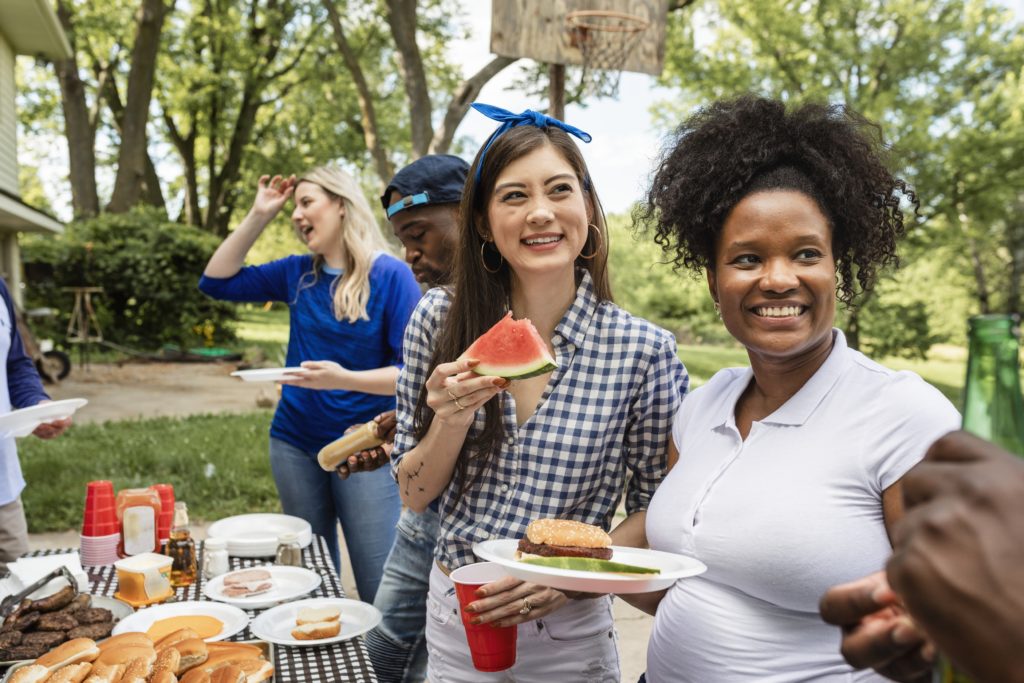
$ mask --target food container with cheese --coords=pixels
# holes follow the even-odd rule
[[[171,568],[173,560],[167,556],[155,553],[144,553],[120,560],[114,563],[117,575],[119,587],[115,597],[137,607],[162,602],[174,594],[170,579]]]

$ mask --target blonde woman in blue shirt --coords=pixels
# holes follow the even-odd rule
[[[403,502],[418,511],[440,495],[441,527],[430,584],[427,627],[428,675],[431,681],[555,680],[618,683],[619,665],[609,597],[577,601],[559,591],[507,578],[484,586],[469,608],[479,622],[519,626],[517,663],[507,672],[485,673],[474,670],[448,572],[475,561],[471,544],[491,538],[520,538],[531,520],[548,517],[574,519],[609,529],[615,509],[625,493],[628,518],[611,533],[617,544],[632,545],[642,539],[644,510],[664,472],[671,417],[687,387],[687,377],[671,334],[614,306],[607,275],[608,241],[603,214],[581,154],[568,134],[589,140],[588,134],[530,110],[517,115],[484,105],[473,105],[502,124],[476,157],[463,197],[452,289],[431,289],[418,306],[407,329],[404,349],[406,364],[398,384],[398,428],[393,459]],[[474,359],[456,360],[471,342],[511,310],[515,318],[530,318],[559,365],[552,373],[513,382],[473,374]]]

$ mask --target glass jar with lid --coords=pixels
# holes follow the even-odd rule
[[[275,564],[287,566],[303,566],[302,553],[297,533],[293,532],[286,532],[279,535],[276,555]]]

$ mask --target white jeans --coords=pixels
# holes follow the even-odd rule
[[[428,680],[432,683],[529,683],[533,682],[584,683],[620,683],[620,666],[610,596],[590,600],[569,600],[565,606],[544,618],[520,624],[518,628],[516,663],[508,670],[491,673],[477,671],[473,666],[453,584],[435,563],[431,571],[427,604],[426,634],[428,657]]]

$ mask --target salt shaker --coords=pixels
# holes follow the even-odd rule
[[[204,542],[203,571],[204,578],[209,579],[227,572],[229,568],[229,559],[226,544],[226,540],[222,538],[209,538]]]
[[[303,567],[301,552],[301,548],[298,539],[298,534],[294,532],[287,532],[279,535],[275,564],[280,565]]]

